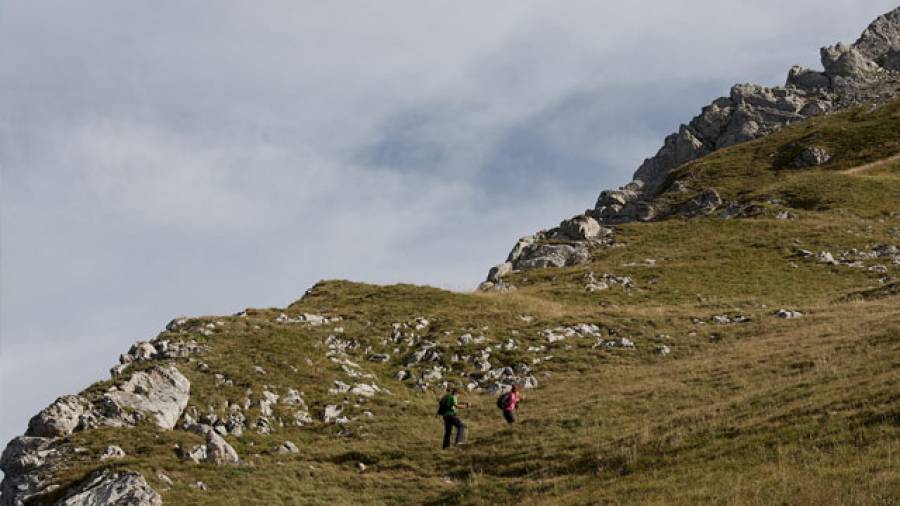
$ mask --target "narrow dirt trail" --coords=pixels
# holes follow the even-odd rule
[[[855,175],[859,175],[884,166],[894,162],[900,161],[900,154],[874,162],[854,167],[843,171],[844,174]]]

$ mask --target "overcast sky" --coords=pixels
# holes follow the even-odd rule
[[[154,337],[170,318],[180,315],[228,314],[246,307],[286,306],[319,279],[340,278],[381,283],[410,282],[464,290],[474,288],[492,264],[503,260],[516,239],[589,208],[602,188],[624,184],[644,157],[654,154],[665,136],[738,81],[781,85],[792,63],[818,67],[818,47],[841,40],[852,42],[872,19],[896,6],[892,0],[802,0],[614,1],[410,1],[366,2],[173,0],[152,2],[7,0],[0,4],[0,357],[0,441],[25,431],[28,418],[61,394],[74,393],[102,378],[133,341]]]

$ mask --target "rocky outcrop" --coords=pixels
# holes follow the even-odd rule
[[[133,506],[162,506],[162,498],[157,492],[153,490],[141,474],[134,472],[113,472],[106,469],[93,474],[82,484],[58,502],[56,506],[93,506],[110,505]]]
[[[102,400],[102,413],[112,425],[118,422],[131,426],[147,416],[161,429],[172,429],[176,424],[187,404],[190,392],[190,382],[178,370],[175,366],[157,366],[148,370],[135,373],[129,380],[116,390],[106,393]]]
[[[58,487],[53,484],[54,472],[66,456],[67,451],[55,445],[53,439],[42,437],[21,436],[11,440],[0,457],[0,468],[4,473],[4,479],[0,487],[0,504],[7,506],[24,504],[53,491]]]
[[[135,373],[123,384],[111,388],[99,398],[71,395],[61,397],[31,419],[25,436],[13,439],[4,450],[0,463],[5,478],[0,486],[3,506],[27,503],[54,491],[53,479],[62,462],[78,454],[79,450],[63,444],[66,435],[103,426],[130,426],[147,419],[162,429],[173,428],[187,405],[191,383],[174,365],[153,367]],[[158,504],[158,497],[139,476],[125,473],[116,475],[107,474],[90,480],[60,504]],[[100,456],[100,460],[125,456],[119,447],[111,446]]]
[[[822,48],[820,52],[823,72],[796,66],[790,69],[785,86],[767,87],[754,84],[735,85],[728,96],[719,98],[703,108],[700,114],[666,138],[663,146],[656,155],[644,161],[634,175],[634,180],[642,182],[643,199],[651,199],[661,191],[668,175],[679,166],[722,148],[768,135],[790,123],[864,102],[896,96],[900,90],[898,55],[900,51],[900,6],[872,23],[853,45],[839,44]]]
[[[632,182],[618,189],[602,191],[593,209],[564,222],[557,228],[520,239],[505,262],[493,268],[480,290],[492,290],[509,285],[501,279],[512,272],[539,268],[568,266],[586,262],[590,259],[590,250],[600,245],[612,245],[613,226],[636,221],[649,221],[673,216],[695,217],[709,215],[726,205],[715,189],[701,188],[679,206],[661,209],[655,202],[661,193],[690,191],[684,181],[671,181],[669,177],[675,169],[720,149],[766,136],[792,123],[870,101],[882,101],[900,95],[900,6],[875,20],[853,45],[839,44],[822,48],[820,54],[823,70],[819,71],[796,66],[790,69],[784,86],[768,87],[755,84],[739,84],[732,87],[728,96],[718,98],[701,110],[700,114],[665,138],[663,145],[654,156],[646,159],[635,172]],[[830,154],[822,148],[811,147],[794,159],[794,166],[800,168],[822,165],[830,161]],[[724,214],[725,218],[752,216],[730,205]]]

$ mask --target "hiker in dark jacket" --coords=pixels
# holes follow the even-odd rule
[[[518,407],[518,404],[522,399],[519,393],[516,385],[513,385],[508,393],[502,395],[498,402],[498,406],[502,409],[503,415],[508,424],[513,424],[516,420],[516,411]]]
[[[443,416],[444,425],[443,448],[446,449],[450,447],[452,429],[456,427],[457,431],[455,444],[458,446],[464,443],[466,427],[457,414],[457,409],[468,408],[468,403],[458,403],[459,388],[454,388],[440,400],[437,416]]]

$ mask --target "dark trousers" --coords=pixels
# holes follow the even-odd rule
[[[461,444],[464,440],[466,429],[466,427],[458,416],[454,415],[447,415],[443,417],[444,421],[444,425],[443,448],[449,448],[451,440],[451,434],[454,427],[457,429],[456,440],[457,445]]]
[[[515,412],[512,410],[504,409],[503,411],[503,415],[507,423],[511,424],[515,422],[516,420]]]

